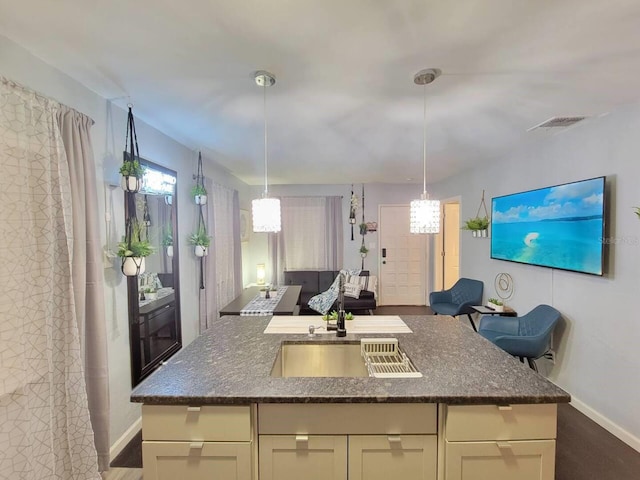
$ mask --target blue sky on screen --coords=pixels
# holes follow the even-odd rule
[[[493,223],[529,222],[542,220],[601,215],[603,211],[603,189],[604,183],[602,177],[589,180],[535,190],[502,197],[493,198],[492,219]]]

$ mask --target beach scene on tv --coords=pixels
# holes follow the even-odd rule
[[[493,258],[600,275],[602,274],[602,257],[604,229],[603,217],[604,177],[582,181],[494,198],[492,202],[491,235],[491,257]]]

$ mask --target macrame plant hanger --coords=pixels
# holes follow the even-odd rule
[[[365,246],[365,236],[367,232],[365,227],[360,227],[361,238],[362,236],[361,245],[361,269],[364,270],[364,265],[366,254],[362,252]],[[362,186],[362,221],[361,225],[365,225],[365,198],[364,183]]]
[[[135,194],[137,190],[132,191],[127,188],[125,191],[125,236],[124,241],[127,245],[127,249],[131,250],[133,240],[144,240],[141,238],[134,239],[135,235],[142,236],[142,230],[138,224],[137,218]],[[139,149],[132,110],[132,104],[128,104],[128,115],[125,142],[125,154],[123,159],[123,163],[127,161],[133,162],[140,161]],[[142,265],[144,261],[144,257],[122,257],[121,271],[125,275],[124,265],[128,258],[136,266],[135,276],[140,275]]]
[[[198,217],[197,233],[204,232],[205,237],[207,234],[207,230],[203,210],[204,204],[198,204],[197,206],[199,214]],[[204,188],[204,179],[202,163],[202,157],[201,152],[199,152],[198,161],[197,174],[195,178],[196,180],[196,185]],[[201,290],[205,288],[205,259],[206,255],[199,257],[200,263],[199,287]]]
[[[349,222],[351,227],[351,241],[354,241],[354,226],[356,222],[356,210],[357,206],[355,204],[354,199],[354,195],[353,184],[351,184],[350,210]]]
[[[481,209],[484,208],[485,218],[489,218],[487,209],[485,201],[485,191],[483,188],[481,201],[476,214],[476,218],[479,218],[480,212]]]

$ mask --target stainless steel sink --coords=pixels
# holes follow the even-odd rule
[[[270,376],[279,377],[368,377],[369,375],[365,362],[361,354],[361,342],[341,343],[314,342],[296,343],[283,342],[277,355]]]

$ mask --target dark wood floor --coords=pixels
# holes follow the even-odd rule
[[[556,480],[640,480],[640,452],[636,451],[570,405],[563,404],[558,407],[558,428],[556,450]],[[141,444],[142,438],[140,432],[111,463],[112,467],[140,468],[142,464]],[[402,314],[411,315],[431,314],[429,307],[400,306],[385,306],[376,308],[375,314],[380,315]]]

